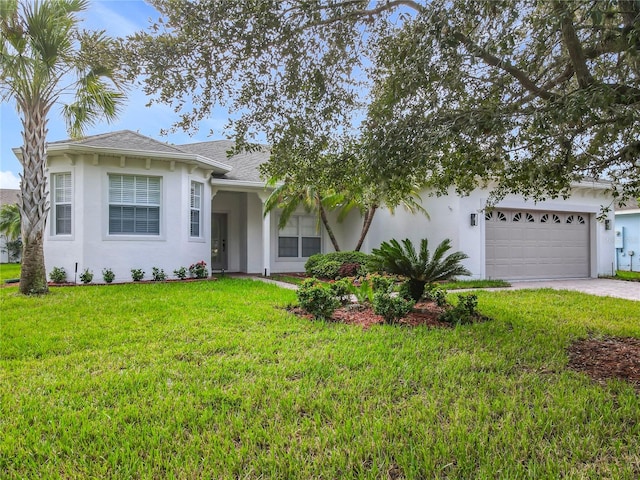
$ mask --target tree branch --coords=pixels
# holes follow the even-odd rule
[[[561,22],[561,31],[564,44],[568,52],[570,60],[576,75],[578,83],[581,88],[585,88],[592,84],[594,80],[590,72],[586,63],[586,58],[581,44],[574,27],[571,13],[566,10],[566,5],[556,0],[554,8],[560,16]]]

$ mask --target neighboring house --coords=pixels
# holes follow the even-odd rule
[[[205,259],[210,269],[263,274],[303,271],[305,260],[314,253],[332,251],[332,246],[325,232],[316,230],[316,218],[302,211],[293,216],[284,230],[277,230],[279,212],[263,213],[263,206],[269,193],[259,175],[258,166],[268,159],[268,151],[240,154],[228,158],[226,153],[234,144],[229,141],[214,141],[183,145],[169,145],[130,131],[121,131],[74,140],[49,143],[48,166],[51,196],[51,207],[45,242],[45,255],[48,272],[55,266],[64,267],[69,272],[90,268],[101,279],[100,271],[107,267],[113,269],[117,281],[129,281],[131,268],[142,268],[149,278],[152,266],[169,272]],[[611,203],[603,187],[595,182],[576,185],[570,199],[536,203],[526,202],[516,196],[507,197],[492,212],[483,213],[487,192],[479,189],[466,198],[453,195],[437,198],[422,196],[423,203],[431,218],[397,209],[395,216],[385,210],[378,210],[362,251],[370,251],[384,240],[407,237],[417,240],[428,237],[433,248],[444,238],[451,238],[454,249],[465,251],[470,257],[465,263],[475,278],[556,278],[589,277],[612,273],[614,233],[595,219],[601,205]],[[357,213],[352,213],[342,224],[336,224],[335,233],[343,250],[355,247],[362,221]]]
[[[640,271],[640,208],[637,202],[633,202],[623,207],[616,209],[615,214],[615,246],[616,262],[618,270],[625,270]]]
[[[7,238],[4,234],[0,234],[0,263],[8,263],[19,262],[21,254],[11,255],[10,249],[7,248]],[[0,189],[0,206],[7,204],[17,204],[19,191],[18,189]]]

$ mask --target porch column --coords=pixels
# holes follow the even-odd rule
[[[268,276],[270,275],[270,261],[271,249],[270,242],[271,238],[270,229],[271,222],[270,220],[271,212],[264,212],[264,206],[266,201],[269,196],[269,192],[259,192],[257,194],[262,204],[263,215],[262,230],[262,241],[263,263],[263,275]]]

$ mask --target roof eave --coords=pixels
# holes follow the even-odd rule
[[[70,142],[53,144],[47,147],[48,152],[56,153],[69,152],[83,153],[106,154],[117,156],[133,156],[168,161],[178,161],[188,164],[194,164],[217,173],[227,174],[231,171],[232,167],[228,165],[197,154],[174,152],[162,152],[132,149],[127,149],[90,146]],[[21,160],[21,152],[20,148],[14,148],[13,151],[17,158]]]

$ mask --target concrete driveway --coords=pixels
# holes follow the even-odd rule
[[[512,286],[507,289],[528,289],[549,288],[559,290],[571,290],[601,296],[608,296],[638,301],[640,301],[640,282],[633,282],[609,279],[601,279],[596,279],[555,280],[543,281],[515,281],[511,282]]]

